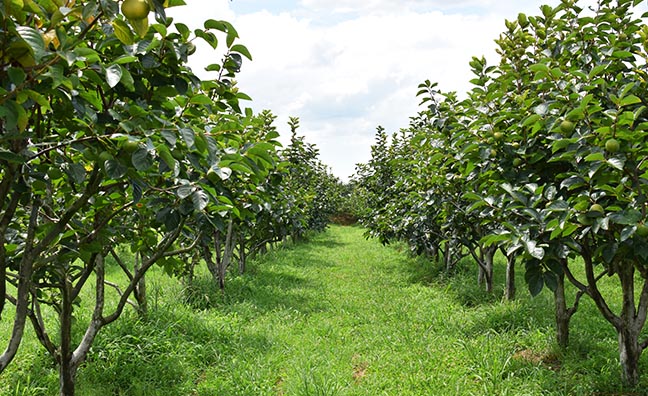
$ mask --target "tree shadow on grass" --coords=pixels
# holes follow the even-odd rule
[[[249,333],[227,321],[221,321],[200,317],[193,311],[162,306],[150,312],[146,319],[141,319],[134,315],[122,318],[106,331],[97,341],[93,347],[87,363],[80,371],[78,389],[78,395],[175,395],[189,394],[201,372],[211,367],[226,364],[234,357],[263,353],[272,346],[265,336]]]
[[[197,310],[207,310],[211,309],[248,315],[259,315],[278,310],[289,310],[305,314],[322,311],[326,307],[316,295],[324,286],[316,277],[303,273],[309,271],[325,271],[336,264],[308,253],[300,249],[290,249],[282,252],[271,252],[268,257],[263,257],[250,263],[248,270],[244,275],[233,275],[227,278],[224,292],[220,289],[211,276],[206,274],[196,278],[192,284],[185,287],[183,291],[183,298],[188,305]]]

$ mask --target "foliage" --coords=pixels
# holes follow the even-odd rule
[[[601,0],[589,10],[574,1],[564,0],[556,7],[542,6],[538,16],[519,15],[516,21],[506,21],[507,30],[497,39],[500,65],[489,66],[484,58],[472,58],[473,87],[465,101],[458,102],[454,94],[441,94],[428,82],[421,84],[419,93],[429,108],[410,121],[410,127],[394,135],[388,148],[383,130],[378,133],[369,164],[359,167],[358,179],[371,209],[363,218],[371,233],[384,241],[404,239],[416,253],[438,257],[437,251],[443,246],[445,263],[452,263],[451,255],[471,254],[489,286],[492,279],[492,255],[498,247],[512,260],[519,254],[525,265],[525,280],[534,296],[546,286],[555,292],[557,331],[560,344],[567,343],[567,326],[583,294],[593,299],[603,317],[617,330],[624,381],[632,385],[638,382],[638,359],[648,342],[639,338],[648,312],[648,275],[644,220],[646,213],[646,83],[644,67],[648,49],[646,24],[633,11],[640,1],[624,0]],[[621,310],[615,314],[608,297],[599,291],[599,280],[606,275],[617,277],[624,298]],[[565,279],[578,289],[573,308],[568,308],[564,298]],[[584,278],[574,276],[575,267],[585,265]]]
[[[293,203],[301,197],[281,183],[290,174],[281,158],[270,112],[257,115],[239,105],[250,97],[239,91],[234,79],[250,51],[237,42],[238,32],[227,21],[207,20],[201,29],[190,31],[186,25],[166,17],[165,8],[185,4],[180,0],[151,0],[135,11],[132,1],[126,8],[130,20],[120,13],[119,2],[112,0],[69,2],[43,0],[25,1],[11,0],[0,7],[3,28],[0,37],[0,243],[0,315],[13,317],[13,330],[6,350],[0,357],[0,371],[4,370],[17,353],[28,318],[45,350],[54,358],[60,370],[60,394],[73,395],[76,372],[84,361],[100,329],[119,318],[133,293],[142,314],[146,313],[145,273],[156,264],[170,273],[191,273],[199,258],[204,258],[223,287],[224,274],[238,249],[239,268],[243,272],[246,255],[294,233],[296,223],[319,230],[323,228],[316,211],[326,209],[313,205],[306,214],[295,211]],[[216,77],[201,81],[187,65],[198,39],[223,53],[222,61],[206,67]],[[105,257],[114,257],[128,282],[121,286],[105,280]],[[93,305],[82,330],[76,322],[83,290],[94,290]],[[126,248],[134,254],[134,264],[119,258]],[[106,306],[106,299],[113,291],[118,297],[116,305]],[[315,186],[317,194],[327,194],[329,190]],[[46,319],[55,314],[59,323]]]
[[[341,183],[335,176],[330,173],[326,165],[319,160],[319,150],[312,144],[306,142],[303,136],[296,135],[299,127],[299,118],[291,117],[289,121],[291,132],[291,139],[283,154],[288,167],[287,189],[294,194],[294,204],[300,216],[293,221],[291,235],[296,239],[301,239],[307,230],[318,231],[323,231],[330,221],[331,216],[337,212],[341,194],[340,187]]]

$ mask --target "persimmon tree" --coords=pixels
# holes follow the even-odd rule
[[[509,22],[507,37],[501,40],[502,53],[515,65],[515,59],[525,59],[531,75],[504,68],[499,69],[501,83],[507,79],[517,83],[497,87],[498,97],[516,99],[515,110],[525,115],[522,119],[511,115],[513,106],[501,106],[495,113],[503,115],[506,145],[516,144],[515,149],[502,157],[516,163],[508,177],[498,178],[501,194],[490,196],[489,202],[499,202],[498,207],[515,222],[505,222],[512,241],[524,251],[526,260],[526,279],[534,295],[547,285],[555,292],[559,342],[566,345],[569,321],[582,294],[592,298],[604,318],[612,324],[618,334],[620,359],[624,381],[632,386],[638,382],[638,360],[647,342],[639,338],[645,322],[648,299],[645,266],[645,237],[641,231],[645,215],[644,167],[645,153],[645,83],[643,67],[646,57],[645,24],[632,12],[638,1],[601,1],[591,10],[582,9],[576,2],[564,1],[557,7],[542,6],[540,15]],[[612,312],[610,297],[604,297],[597,284],[603,276],[615,276],[619,281],[622,300],[620,312]],[[574,306],[567,310],[564,298],[564,283],[567,279],[578,291]],[[584,262],[585,279],[577,279],[573,272],[577,257]]]
[[[631,12],[638,1],[600,1],[593,10],[585,10],[573,2],[566,1],[556,8],[543,7],[541,16],[534,19],[536,31],[547,32],[546,37],[538,37],[539,48],[554,48],[558,44],[563,51],[545,52],[531,68],[535,75],[529,83],[537,94],[525,104],[535,110],[523,122],[530,130],[530,137],[537,143],[527,147],[524,155],[535,163],[543,162],[551,164],[555,171],[551,181],[539,184],[530,201],[541,195],[536,211],[526,210],[528,222],[549,237],[534,243],[547,254],[546,263],[557,261],[565,275],[578,290],[592,298],[604,318],[612,324],[618,334],[620,359],[623,377],[626,383],[633,385],[638,382],[638,362],[642,351],[648,343],[640,338],[648,307],[648,278],[644,269],[647,257],[645,237],[636,233],[643,223],[646,212],[645,189],[646,105],[644,101],[646,89],[643,67],[646,57],[646,25]],[[598,279],[607,275],[618,278],[622,297],[621,310],[617,313],[612,311],[609,298],[604,297],[598,286]],[[577,280],[572,271],[573,261],[567,260],[570,255],[579,256],[584,262],[585,279]],[[538,265],[529,267],[528,271],[537,271]],[[537,276],[529,276],[534,283]]]
[[[392,238],[407,238],[408,233],[397,232],[412,221],[412,208],[427,206],[416,194],[423,195],[433,184],[429,208],[450,224],[454,216],[464,216],[466,229],[486,228],[486,233],[478,233],[480,245],[501,247],[510,256],[519,255],[525,264],[525,278],[532,294],[538,294],[546,285],[555,293],[558,342],[566,346],[570,320],[583,296],[591,297],[601,314],[616,329],[623,380],[630,385],[638,384],[639,357],[648,344],[641,336],[648,310],[648,295],[646,205],[646,65],[648,46],[648,30],[643,19],[637,17],[638,0],[601,0],[589,9],[572,0],[563,0],[557,7],[542,6],[538,16],[519,15],[516,21],[506,21],[507,30],[497,41],[502,62],[488,67],[484,58],[471,60],[475,87],[462,104],[443,110],[438,117],[446,125],[448,138],[439,140],[442,144],[424,144],[425,133],[411,134],[404,140],[416,141],[401,157],[416,158],[414,147],[424,153],[414,161],[436,164],[431,171],[397,173],[403,163],[387,149],[378,154],[388,157],[378,162],[387,172],[370,162],[368,167],[362,169],[366,182],[364,188],[372,194],[371,181],[377,174],[389,175],[391,182],[405,176],[400,197],[392,188],[390,202],[401,200],[401,206],[369,224],[374,233]],[[604,296],[598,284],[604,276],[616,277],[622,298],[618,312],[613,309],[613,296]],[[452,207],[443,207],[444,195],[463,187],[463,199]],[[576,298],[570,308],[564,296],[567,282],[577,288]],[[434,124],[429,117],[413,129],[428,133]],[[413,224],[419,233],[426,230],[426,219]],[[455,156],[443,157],[443,146],[451,148]],[[514,261],[509,261],[510,279],[514,276]],[[576,266],[582,266],[583,279],[578,279]],[[435,184],[433,179],[455,181]]]
[[[144,275],[155,264],[170,268],[181,264],[177,256],[194,249],[204,231],[197,225],[208,216],[230,219],[240,214],[226,192],[231,169],[244,168],[275,149],[255,142],[256,153],[225,161],[223,154],[242,145],[243,137],[236,144],[224,134],[230,117],[242,118],[239,100],[249,98],[235,88],[234,76],[240,69],[243,57],[251,58],[246,48],[236,42],[237,32],[228,22],[209,20],[195,32],[165,16],[165,4],[156,0],[148,3],[156,22],[146,18],[127,20],[120,12],[120,2],[109,0],[97,2],[6,1],[0,9],[3,29],[0,38],[1,61],[0,74],[0,131],[0,293],[0,315],[13,305],[14,327],[0,360],[0,372],[9,364],[17,352],[28,318],[45,349],[54,357],[60,369],[60,394],[74,395],[74,378],[100,329],[119,318],[134,290],[141,307],[145,300]],[[188,66],[188,60],[195,49],[194,40],[204,40],[215,49],[223,35],[225,47],[222,62],[207,67],[218,76],[212,80],[200,80]],[[105,280],[104,258],[109,255],[118,256],[120,246],[128,246],[137,258],[135,266],[121,262],[128,281],[120,287]],[[80,341],[75,342],[72,323],[79,307],[80,293],[87,288],[95,289],[91,318]],[[106,287],[115,289],[118,301],[116,309],[106,312]],[[54,311],[58,321],[48,320],[47,309]],[[182,5],[182,1],[170,0],[167,6]],[[267,171],[253,167],[251,173]]]

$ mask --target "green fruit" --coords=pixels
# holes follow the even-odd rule
[[[543,29],[537,29],[536,31],[537,37],[541,39],[545,39],[546,37],[546,31]]]
[[[102,151],[99,155],[99,160],[103,162],[110,160],[114,159],[113,158],[112,154],[106,151]]]
[[[589,211],[590,212],[596,212],[601,214],[602,216],[605,212],[605,211],[603,207],[599,204],[594,204],[590,206]]]
[[[209,169],[206,175],[206,178],[213,183],[218,183],[220,180],[220,178],[217,172],[212,169]]]
[[[610,153],[615,153],[619,151],[620,147],[620,143],[616,139],[612,138],[606,141],[605,146],[606,151]]]
[[[591,225],[594,223],[594,219],[587,216],[586,214],[582,213],[580,214],[578,214],[577,219],[580,224],[587,226]]]
[[[495,157],[496,157],[498,153],[497,154],[497,150],[493,149],[491,149],[490,152],[490,156],[494,158]]]
[[[642,223],[637,225],[636,234],[641,237],[646,238],[644,237],[648,237],[648,226]]]
[[[124,151],[128,153],[132,153],[136,151],[139,147],[139,143],[135,141],[132,141],[128,140],[123,143],[122,146],[121,146]]]
[[[504,134],[501,132],[495,132],[493,135],[494,138],[499,141],[500,139],[501,141],[504,137]]]
[[[521,158],[515,158],[513,161],[513,166],[517,167],[521,165],[523,162]]]
[[[150,12],[150,8],[149,4],[147,0],[124,0],[121,6],[122,13],[127,19],[132,20],[140,20],[146,18]]]
[[[575,124],[571,121],[567,120],[563,120],[560,125],[560,130],[564,133],[569,134],[573,132],[575,128]]]

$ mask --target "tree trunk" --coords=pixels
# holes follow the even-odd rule
[[[138,313],[142,316],[146,316],[148,312],[147,295],[146,282],[146,278],[144,274],[143,274],[135,286],[134,292],[138,305]],[[142,254],[138,252],[135,256],[134,272],[135,276],[142,271],[141,265],[142,261]]]
[[[202,256],[205,261],[209,271],[211,274],[215,283],[218,283],[218,267],[217,263],[213,260],[211,251],[206,243],[201,245],[202,251]],[[218,233],[214,233],[215,248],[218,249],[220,248],[220,244],[218,242]]]
[[[451,245],[450,241],[446,241],[444,245],[444,252],[443,256],[444,260],[444,265],[446,269],[446,274],[449,275],[451,274],[454,268],[451,256]]]
[[[224,251],[222,259],[219,264],[219,269],[218,273],[219,279],[219,286],[222,291],[225,287],[225,278],[227,269],[230,264],[234,248],[233,238],[234,234],[233,225],[233,220],[230,220],[227,231],[225,242]]]
[[[245,236],[241,233],[239,236],[239,274],[244,274],[246,270],[246,258],[247,260],[246,251]]]
[[[484,252],[483,256],[484,260],[485,272],[485,283],[486,281],[485,288],[487,293],[492,293],[493,289],[493,278],[494,264],[493,266],[494,255],[496,251],[494,248],[480,248]]]
[[[625,326],[618,331],[618,339],[620,358],[620,362],[622,370],[622,380],[628,385],[633,387],[637,385],[639,381],[639,372],[638,368],[639,364],[639,359],[643,350],[642,349],[638,342],[639,332],[631,326]]]
[[[472,256],[477,262],[479,271],[478,276],[478,285],[485,285],[486,292],[491,293],[493,289],[493,261],[496,248],[490,247],[479,247],[479,255],[476,254],[474,249],[470,248],[469,249]]]
[[[638,369],[639,361],[642,352],[642,348],[639,341],[639,337],[645,320],[641,315],[637,315],[637,310],[635,306],[634,268],[631,262],[619,262],[617,271],[621,282],[622,292],[622,308],[617,327],[620,361],[623,381],[630,386],[636,386],[639,381],[639,373]]]
[[[559,346],[565,349],[568,345],[569,337],[569,325],[571,317],[572,316],[567,307],[565,295],[564,273],[560,275],[557,275],[557,286],[554,292],[555,310],[556,334],[556,339]]]
[[[62,282],[61,289],[61,309],[59,318],[60,322],[60,350],[58,358],[59,372],[60,396],[74,396],[75,392],[75,384],[74,382],[75,370],[72,364],[72,330],[73,310],[71,294],[72,292],[72,284],[65,274],[65,278]]]
[[[515,271],[516,255],[514,254],[507,255],[503,252],[507,259],[506,275],[505,290],[505,294],[504,296],[507,301],[511,301],[515,299],[516,292],[515,277]]]
[[[30,289],[32,285],[32,278],[34,258],[33,245],[38,218],[38,214],[40,207],[40,200],[36,200],[32,206],[27,234],[26,244],[26,248],[20,263],[19,262],[18,282],[14,322],[11,335],[6,349],[0,356],[0,374],[8,366],[15,356],[21,343],[28,314]],[[4,300],[6,298],[3,294],[0,298]]]

